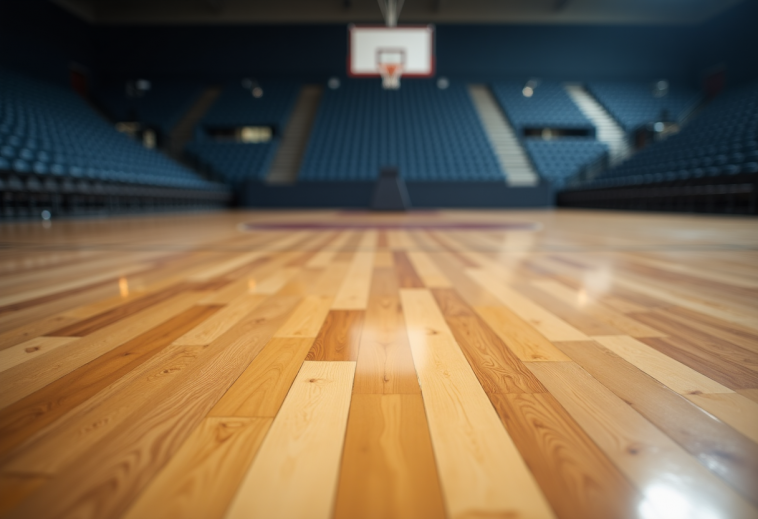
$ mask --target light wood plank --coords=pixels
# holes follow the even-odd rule
[[[710,394],[689,394],[685,396],[691,401],[731,426],[758,444],[758,404],[742,395],[735,393],[712,393]]]
[[[368,302],[368,298],[374,259],[374,252],[356,252],[343,283],[332,304],[331,308],[334,310],[365,310]]]
[[[505,284],[491,279],[485,270],[470,269],[466,271],[471,278],[487,289],[515,314],[534,327],[549,340],[563,341],[588,340],[587,336],[543,308],[537,305]]]
[[[225,517],[231,519],[258,517],[290,519],[295,517],[313,519],[331,517],[345,433],[355,366],[354,362],[305,362],[293,384],[262,445],[256,458],[245,477]]]
[[[50,352],[59,347],[78,339],[77,337],[38,337],[0,351],[0,373],[35,358]]]
[[[631,337],[625,336],[606,336],[604,337],[593,337],[593,339],[676,392],[684,395],[704,393],[732,393],[732,390],[718,383]]]
[[[410,343],[424,398],[424,403],[448,512],[452,518],[498,516],[553,517],[552,511],[520,454],[505,430],[476,377],[454,339],[430,293],[423,289],[401,289],[401,297],[409,333]]]
[[[257,307],[266,300],[266,296],[260,295],[243,295],[235,300],[199,325],[174,341],[174,344],[181,345],[202,345],[209,344],[225,333],[233,326],[244,318]]]
[[[529,363],[528,366],[575,420],[614,463],[641,490],[644,500],[639,509],[646,513],[666,517],[679,516],[755,517],[758,511],[735,491],[701,465],[677,444],[572,361],[547,363]]]
[[[450,282],[447,278],[425,252],[418,251],[408,252],[407,256],[413,265],[415,270],[421,278],[424,284],[428,288],[447,288],[451,286]]]

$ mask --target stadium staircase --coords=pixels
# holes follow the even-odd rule
[[[539,184],[539,177],[532,166],[520,142],[493,96],[488,87],[484,85],[469,85],[469,92],[486,133],[501,167],[507,175],[507,183],[511,186],[533,186]]]
[[[177,160],[182,161],[185,147],[193,138],[194,134],[194,130],[197,125],[217,99],[221,92],[221,87],[210,87],[202,94],[188,111],[183,116],[175,126],[170,133],[168,150],[170,155]]]
[[[268,174],[267,182],[271,184],[290,184],[296,182],[300,166],[303,159],[312,127],[315,120],[319,105],[324,89],[318,85],[306,85],[301,90],[292,113],[283,134],[278,150]]]
[[[626,134],[622,128],[604,108],[579,84],[566,84],[566,91],[585,116],[592,121],[596,129],[596,138],[607,145],[609,150],[609,162],[611,167],[618,165],[630,156],[631,150]]]

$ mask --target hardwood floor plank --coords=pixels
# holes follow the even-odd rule
[[[204,295],[200,292],[184,292],[166,301],[144,310],[82,338],[55,349],[45,356],[34,359],[5,371],[3,375],[4,383],[0,388],[0,410],[42,388],[69,373],[165,321],[174,317],[190,308]]]
[[[15,508],[20,503],[28,497],[47,481],[48,477],[44,475],[24,474],[0,474],[0,516],[3,516]]]
[[[412,251],[407,253],[407,257],[410,262],[426,287],[431,288],[449,288],[451,284],[449,280],[429,257],[425,252],[417,251]]]
[[[448,513],[452,518],[497,516],[554,517],[553,513],[529,470],[503,426],[446,324],[432,296],[427,290],[403,289],[401,295],[413,356],[424,398],[424,403]]]
[[[534,327],[549,340],[561,341],[584,340],[589,339],[586,335],[519,293],[508,286],[504,283],[493,280],[489,277],[486,271],[474,269],[467,272],[471,278],[487,289],[515,314]]]
[[[731,393],[732,390],[695,371],[639,341],[627,336],[607,336],[603,337],[593,337],[594,340],[652,377],[678,393],[684,395],[707,393]]]
[[[719,476],[754,504],[758,506],[758,497],[753,490],[758,486],[758,445],[680,395],[672,391],[614,353],[595,342],[568,342],[555,344],[601,383],[699,460],[701,464]]]
[[[368,305],[365,315],[356,367],[354,393],[391,394],[420,393],[419,386],[408,340],[408,335],[401,306],[396,275],[393,269],[374,269]]]
[[[758,402],[758,388],[753,388],[751,389],[743,389],[737,390],[737,394],[738,393],[746,397],[755,402]]]
[[[315,338],[318,334],[329,312],[333,299],[327,296],[306,296],[302,301],[291,316],[275,334],[275,337],[304,337]]]
[[[367,304],[373,268],[374,256],[374,251],[370,252],[357,252],[355,253],[346,276],[332,304],[331,310],[365,310]]]
[[[426,518],[430,519],[446,517],[437,471],[421,395],[417,394],[393,395],[365,394],[353,394],[350,409],[337,493],[334,518],[339,519],[405,518],[410,519]]]
[[[686,397],[691,401],[731,426],[758,444],[758,404],[742,395],[735,393],[712,393],[710,394],[690,394]]]
[[[37,492],[34,499],[27,500],[12,513],[11,517],[59,518],[74,517],[101,517],[118,516],[124,512],[150,481],[177,451],[214,405],[252,361],[293,309],[297,298],[282,297],[244,321],[216,340],[217,351],[203,363],[192,365],[162,391],[159,406],[153,401],[148,401],[117,429],[89,448],[89,453],[74,460]],[[78,485],[73,489],[67,483],[73,479]]]
[[[271,425],[272,418],[242,418],[212,417],[205,419],[186,441],[171,460],[153,480],[123,517],[123,519],[167,518],[172,517],[187,519],[221,519]]]
[[[569,359],[531,325],[505,307],[500,306],[496,307],[475,307],[477,313],[519,359],[526,362],[539,361],[568,361]]]
[[[0,458],[38,431],[59,418],[128,372],[140,366],[182,334],[198,325],[217,311],[219,307],[194,306],[150,330],[119,346],[0,411]]]
[[[364,311],[350,310],[332,310],[328,314],[305,360],[314,361],[356,361],[357,359],[364,319]]]
[[[226,417],[272,417],[276,416],[313,342],[312,338],[293,337],[289,338],[278,338],[274,337],[263,349],[250,365],[229,389],[209,413],[209,416]]]
[[[418,275],[413,265],[410,261],[406,253],[401,251],[395,251],[393,254],[393,262],[395,267],[395,271],[398,278],[398,286],[401,288],[424,288],[424,283]]]
[[[656,337],[665,336],[665,333],[648,326],[636,320],[632,316],[628,316],[588,296],[586,290],[576,291],[561,283],[552,279],[532,282],[531,284],[544,292],[568,305],[573,307],[590,316],[593,320],[603,322],[627,335],[634,337]]]
[[[700,515],[706,517],[754,517],[758,512],[752,505],[700,464],[678,445],[575,363],[571,362],[528,363],[528,365],[550,392],[612,461],[642,492],[644,500],[640,508],[663,517]]]
[[[454,337],[467,359],[486,393],[531,393],[546,392],[546,390],[526,366],[477,314],[452,289],[434,289],[432,292]]]
[[[556,513],[560,518],[636,518],[642,499],[637,490],[587,435],[556,400],[551,394],[488,394],[506,429]]]
[[[355,366],[353,362],[307,362],[303,365],[240,487],[225,517],[231,519],[258,517],[289,519],[295,517],[328,519],[332,514],[335,494],[349,408]]]
[[[669,357],[687,366],[713,380],[733,390],[752,388],[758,386],[758,373],[742,365],[703,349],[697,344],[678,337],[668,337],[664,338],[641,338],[640,341]]]
[[[261,295],[242,295],[224,307],[209,305],[208,306],[218,309],[215,313],[204,321],[176,339],[173,343],[179,345],[202,345],[209,344],[225,333],[233,326],[242,320],[251,312],[265,301],[268,297]]]
[[[29,360],[36,358],[77,339],[77,337],[51,337],[38,337],[24,342],[0,351],[0,373],[23,363]]]

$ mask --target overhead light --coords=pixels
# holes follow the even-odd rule
[[[522,89],[522,93],[524,97],[532,97],[532,96],[534,92],[533,88],[530,86],[526,86]]]

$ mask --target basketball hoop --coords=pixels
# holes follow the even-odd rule
[[[379,63],[378,66],[382,79],[382,85],[384,89],[399,89],[400,85],[400,78],[402,74],[403,68],[402,64],[398,63]]]

